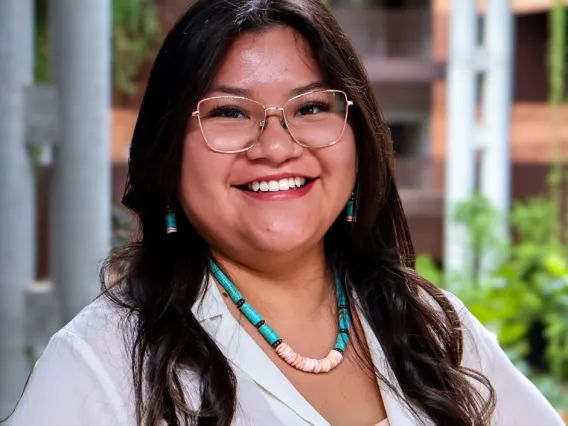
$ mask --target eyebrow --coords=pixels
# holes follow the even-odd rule
[[[252,90],[233,86],[223,85],[215,85],[211,90],[211,92],[219,92],[231,95],[252,98],[253,94]],[[293,89],[289,92],[292,97],[308,92],[316,90],[323,89],[327,88],[327,85],[322,81],[316,81],[309,84],[302,86],[297,87]]]
[[[212,87],[211,92],[219,92],[231,95],[246,97],[252,97],[252,91],[249,89],[242,88],[224,85],[217,85],[217,86]]]
[[[321,89],[325,89],[329,87],[322,81],[316,81],[307,85],[298,87],[291,90],[290,93],[291,97],[295,96],[308,92]]]

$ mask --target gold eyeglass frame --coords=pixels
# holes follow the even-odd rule
[[[355,105],[353,101],[349,100],[346,92],[339,90],[324,89],[302,93],[291,98],[281,107],[265,107],[262,103],[246,97],[229,95],[225,96],[218,96],[201,99],[198,103],[195,111],[191,113],[191,117],[197,117],[202,135],[209,148],[214,152],[232,154],[245,152],[253,147],[258,143],[267,123],[268,111],[280,111],[282,118],[280,122],[295,143],[305,148],[314,149],[319,149],[335,145],[342,137],[345,131],[346,126],[349,114],[349,107]],[[207,138],[204,131],[199,113],[200,105],[204,102],[216,99],[234,99],[247,100],[255,103],[264,109],[264,118],[260,123],[260,130],[256,139],[250,146],[239,150],[226,151],[213,148]],[[346,103],[346,108],[345,119],[341,133],[335,141],[326,144],[317,146],[309,146],[298,141],[293,134],[286,119],[285,113],[285,107],[291,102],[300,97],[323,92],[334,93],[341,93],[345,97]]]

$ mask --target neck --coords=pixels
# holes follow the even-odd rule
[[[274,255],[255,262],[242,262],[226,257],[219,253],[214,253],[214,258],[227,273],[235,285],[249,302],[267,319],[285,320],[289,318],[308,318],[321,313],[322,308],[327,308],[335,304],[335,290],[333,273],[326,263],[323,245],[304,252],[292,255]]]

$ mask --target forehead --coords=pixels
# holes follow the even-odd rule
[[[261,31],[245,33],[237,38],[226,55],[213,81],[213,86],[231,86],[250,90],[256,96],[265,90],[279,90],[287,92],[297,87],[303,86],[317,81],[321,81],[322,77],[319,67],[307,42],[299,33],[288,27],[276,27]]]

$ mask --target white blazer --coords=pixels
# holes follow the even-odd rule
[[[116,307],[104,297],[91,304],[53,337],[35,368],[23,397],[8,425],[15,426],[136,426],[134,410],[129,344],[125,343],[120,314]],[[216,285],[210,282],[202,301],[192,309],[204,328],[218,344],[232,364],[237,380],[237,412],[233,424],[237,426],[330,426],[328,422],[308,403],[284,375],[231,315]],[[491,381],[497,393],[497,407],[493,424],[505,426],[564,426],[563,422],[539,391],[511,364],[492,335],[476,320],[454,296],[450,296],[460,314],[464,329],[464,365],[481,370]],[[418,422],[388,388],[379,383],[390,426],[414,426]],[[379,371],[396,384],[393,373],[387,363],[382,349],[367,323],[362,322],[373,360]],[[187,400],[198,406],[199,376],[189,373],[182,377]],[[435,426],[426,420],[425,425]]]

